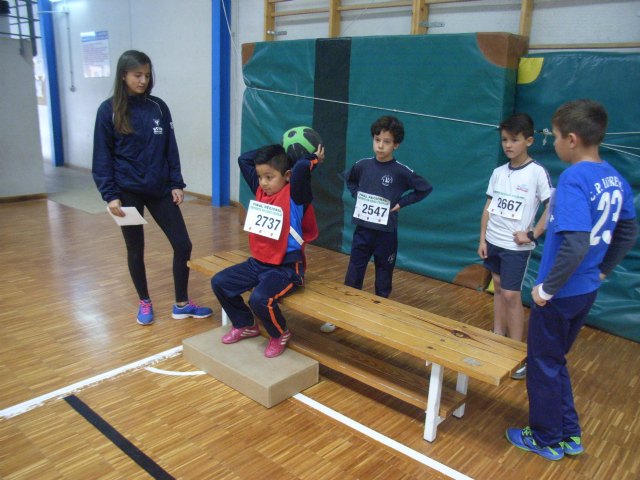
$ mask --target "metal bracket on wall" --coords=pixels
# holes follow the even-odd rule
[[[422,27],[429,28],[435,28],[442,27],[446,26],[444,22],[431,21],[427,21],[425,22],[421,22],[418,24]]]

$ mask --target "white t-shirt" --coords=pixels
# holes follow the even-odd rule
[[[488,208],[489,218],[486,231],[486,241],[494,245],[511,250],[532,250],[536,246],[532,243],[521,245],[516,244],[513,237],[513,231],[529,231],[533,226],[536,214],[541,203],[547,201],[551,194],[551,182],[547,170],[537,162],[533,161],[513,170],[508,162],[494,170],[490,179],[486,195],[493,200]]]

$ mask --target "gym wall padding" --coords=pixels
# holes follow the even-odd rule
[[[350,221],[354,203],[344,186],[343,172],[359,159],[373,155],[369,125],[382,114],[395,114],[405,123],[406,137],[396,154],[397,159],[427,178],[434,185],[434,192],[423,201],[400,211],[398,267],[443,280],[475,287],[477,271],[485,272],[477,255],[479,227],[487,183],[494,167],[506,161],[501,149],[497,124],[513,111],[526,111],[533,116],[537,129],[550,128],[551,115],[562,102],[585,96],[603,102],[610,114],[610,132],[639,132],[640,83],[639,54],[585,53],[552,53],[526,56],[518,70],[518,63],[527,46],[524,38],[506,33],[482,33],[478,34],[391,36],[268,42],[242,45],[246,88],[243,101],[241,149],[245,151],[269,143],[280,142],[282,133],[293,126],[310,125],[322,135],[326,150],[326,161],[313,174],[314,199],[321,232],[316,244],[349,254],[353,229]],[[640,341],[640,250],[638,245],[602,286],[588,323],[621,336]],[[636,195],[640,194],[640,159],[603,149],[602,154],[630,181]],[[554,154],[551,137],[543,147],[539,133],[530,154],[548,168],[555,183],[563,167]],[[523,289],[523,299],[528,304],[542,249],[540,245],[533,255]],[[639,148],[638,133],[626,135],[607,135],[606,142]],[[240,200],[247,206],[250,193],[242,181]],[[640,211],[640,199],[636,196],[635,206]],[[517,76],[523,82],[516,86]]]
[[[502,161],[497,124],[513,110],[518,61],[526,46],[525,38],[505,33],[473,34],[422,36],[389,36],[267,42],[243,45],[245,89],[242,124],[242,151],[279,141],[283,132],[296,125],[310,125],[322,136],[326,150],[326,162],[314,172],[313,187],[321,234],[314,243],[346,253],[350,251],[353,228],[351,221],[354,203],[344,185],[343,172],[359,159],[372,156],[371,122],[383,114],[395,114],[405,124],[405,140],[396,152],[396,158],[428,179],[434,187],[433,193],[425,200],[400,212],[398,267],[450,282],[471,266],[478,266],[477,249],[480,218],[488,180],[493,169]],[[244,185],[241,189],[241,202],[246,205],[250,196]]]
[[[640,100],[640,53],[574,52],[529,55],[521,59],[516,92],[515,110],[529,113],[534,121],[536,130],[551,129],[551,118],[557,107],[569,100],[581,98],[590,98],[603,104],[609,113],[609,128],[604,143],[627,153],[600,147],[601,157],[610,163],[629,181],[635,195],[634,200],[637,215],[640,219]],[[635,247],[602,285],[588,319],[587,324],[636,341],[640,341],[640,237]],[[544,135],[537,132],[534,145],[529,149],[531,156],[547,168],[555,185],[560,174],[567,167],[555,154],[552,137],[548,137],[544,145]],[[538,270],[544,239],[531,259],[523,290],[527,300]]]

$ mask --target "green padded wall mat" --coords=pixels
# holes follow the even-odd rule
[[[283,133],[290,128],[299,125],[311,125],[313,118],[313,102],[314,86],[315,54],[314,41],[300,41],[242,44],[243,72],[246,89],[243,96],[242,117],[241,151],[245,152],[267,144],[281,143]],[[240,175],[240,202],[246,208],[253,195]],[[272,90],[280,91],[284,95],[272,94]]]
[[[590,98],[602,103],[609,113],[609,128],[601,149],[601,156],[615,167],[630,183],[635,195],[634,200],[637,214],[640,219],[640,112],[640,53],[564,52],[532,55],[522,58],[519,70],[515,110],[529,113],[534,120],[536,130],[551,129],[551,118],[556,108],[567,101],[580,98]],[[636,341],[640,341],[640,238],[633,249],[602,285],[588,319],[588,324]],[[555,186],[560,174],[566,167],[555,154],[552,137],[548,137],[544,146],[544,134],[537,133],[529,154],[548,168]],[[537,274],[543,245],[537,248],[531,260],[523,292],[529,302],[531,288]]]
[[[487,183],[493,169],[503,161],[497,124],[513,110],[518,61],[527,43],[522,37],[503,33],[476,34],[395,36],[268,42],[243,45],[244,74],[246,87],[243,104],[241,149],[245,151],[267,143],[279,142],[282,132],[295,125],[310,125],[321,134],[326,148],[326,162],[314,173],[313,186],[321,233],[316,243],[348,254],[351,242],[353,201],[345,189],[342,172],[361,158],[372,156],[371,123],[382,114],[395,114],[405,125],[405,140],[397,151],[396,158],[428,179],[434,186],[434,192],[420,203],[406,208],[400,214],[398,267],[447,281],[465,284],[465,272],[475,271],[480,262],[476,254],[480,221]],[[246,205],[250,195],[247,188],[241,186],[241,202]]]

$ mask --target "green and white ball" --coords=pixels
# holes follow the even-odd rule
[[[283,135],[282,144],[290,160],[294,162],[308,153],[314,153],[322,142],[320,135],[316,131],[309,127],[305,126],[299,126],[287,130]]]

